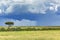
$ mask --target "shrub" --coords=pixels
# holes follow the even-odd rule
[[[21,31],[22,29],[20,27],[16,27],[15,31],[16,30],[17,31]]]
[[[0,27],[0,31],[6,31],[6,30],[3,26],[1,29]]]

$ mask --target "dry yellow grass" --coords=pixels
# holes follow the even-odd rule
[[[60,30],[50,30],[48,31],[20,31],[16,32],[18,31],[12,32],[0,32],[0,40],[60,40]]]

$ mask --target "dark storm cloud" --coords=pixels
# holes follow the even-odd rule
[[[14,8],[13,12],[9,13],[6,14],[6,13],[2,15],[0,15],[0,17],[12,19],[19,20],[25,19],[32,20],[37,20],[37,19],[39,15],[40,14],[36,14],[34,13],[28,12],[28,7],[25,5],[22,6],[22,7],[19,5],[14,5],[13,8],[14,6],[13,10]]]

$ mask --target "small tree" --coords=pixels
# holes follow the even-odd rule
[[[13,23],[15,22],[5,22],[6,26],[7,24],[9,28],[10,27],[15,24]]]

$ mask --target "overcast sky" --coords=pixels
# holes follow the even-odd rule
[[[5,26],[5,24],[4,23],[8,21],[11,21],[15,23],[15,26],[60,26],[60,0],[0,0],[0,26]]]

